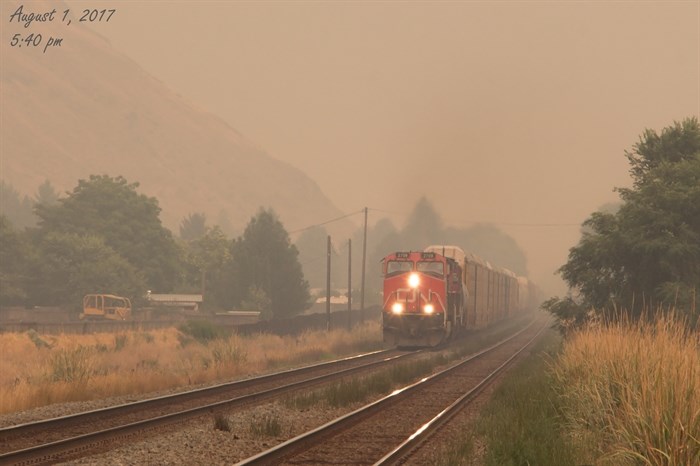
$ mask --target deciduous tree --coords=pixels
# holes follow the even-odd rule
[[[186,279],[188,288],[192,291],[196,290],[202,293],[204,298],[204,304],[209,307],[214,306],[225,306],[226,302],[227,290],[230,286],[228,282],[227,270],[230,269],[231,256],[230,251],[231,243],[219,227],[215,226],[207,229],[204,235],[186,243],[186,259],[188,271]]]
[[[660,305],[677,307],[692,313],[696,312],[696,294],[700,289],[700,127],[696,118],[690,118],[662,130],[660,134],[648,129],[626,155],[630,162],[634,188],[618,189],[623,203],[616,213],[596,212],[584,223],[584,232],[579,244],[570,250],[568,261],[560,270],[564,279],[578,295],[579,303],[602,311],[623,308],[636,313],[646,310],[655,310]],[[550,303],[550,308],[559,303],[555,300]]]
[[[74,233],[64,233],[52,232],[43,237],[38,247],[40,260],[36,264],[32,272],[33,279],[32,290],[33,303],[41,305],[60,305],[76,309],[81,306],[83,295],[93,293],[104,293],[121,295],[132,299],[141,297],[145,290],[145,281],[142,275],[128,262],[107,245],[101,237],[93,235],[81,235]]]
[[[181,253],[169,230],[163,227],[159,218],[160,208],[156,199],[137,192],[138,183],[130,183],[121,176],[116,177],[91,175],[89,180],[81,180],[73,191],[53,205],[37,204],[37,213],[40,218],[40,234],[45,235],[52,233],[69,233],[81,235],[86,234],[102,238],[105,244],[126,260],[145,277],[147,285],[151,290],[171,291],[181,278]]]

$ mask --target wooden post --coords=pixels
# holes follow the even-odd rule
[[[367,225],[368,209],[366,206],[364,209],[364,223],[363,246],[362,264],[361,281],[360,306],[360,322],[364,322],[364,311],[365,289],[365,282],[366,260],[367,233]]]
[[[327,269],[326,284],[327,288],[326,297],[326,304],[327,326],[327,331],[330,331],[331,324],[330,319],[330,302],[331,292],[330,288],[331,284],[331,237],[329,234],[327,237]]]
[[[351,320],[352,298],[352,244],[351,239],[348,239],[348,289],[347,293],[348,305],[348,330],[351,331]]]

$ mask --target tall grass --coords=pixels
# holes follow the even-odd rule
[[[341,330],[309,332],[295,337],[282,337],[266,334],[249,336],[214,334],[198,323],[187,329],[188,334],[174,328],[146,333],[140,331],[110,334],[43,336],[32,333],[0,333],[0,414],[24,410],[53,403],[97,399],[123,395],[138,395],[160,390],[233,379],[263,373],[282,366],[287,367],[335,357],[353,352],[382,348],[381,330],[377,322],[356,327],[352,332]]]
[[[590,438],[598,447],[601,464],[632,464],[677,466],[700,465],[700,336],[671,316],[660,316],[657,320],[634,323],[620,322],[591,326],[573,335],[566,343],[562,354],[553,364],[553,373],[564,402],[565,410],[575,438]]]
[[[282,432],[282,425],[278,415],[266,413],[259,418],[256,418],[250,421],[249,427],[249,431],[255,438],[278,437]]]

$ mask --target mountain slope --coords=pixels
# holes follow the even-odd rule
[[[127,57],[115,50],[99,35],[73,21],[70,27],[60,23],[61,2],[30,2],[24,6],[25,12],[58,11],[54,22],[32,24],[27,29],[17,22],[4,24],[0,49],[0,176],[21,192],[32,195],[46,178],[61,191],[73,189],[79,179],[94,174],[122,175],[141,184],[140,192],[157,197],[163,210],[161,216],[167,227],[176,228],[182,218],[193,211],[205,212],[211,224],[226,218],[239,232],[260,206],[274,208],[288,229],[300,228],[341,215],[314,182],[299,170],[268,155],[219,118],[186,101]],[[44,43],[37,47],[10,47],[11,38],[17,34],[41,33]],[[63,38],[61,48],[42,50],[49,36]],[[1,7],[2,17],[7,19],[21,3],[7,2]]]

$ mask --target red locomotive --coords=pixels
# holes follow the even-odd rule
[[[475,255],[466,253],[457,246],[429,246],[424,251],[396,252],[388,255],[382,261],[384,282],[383,287],[383,331],[385,341],[395,346],[435,346],[445,341],[463,329],[479,328],[506,317],[530,304],[526,303],[523,295],[529,291],[530,283],[523,277],[518,277],[512,272],[506,269],[495,268]]]

